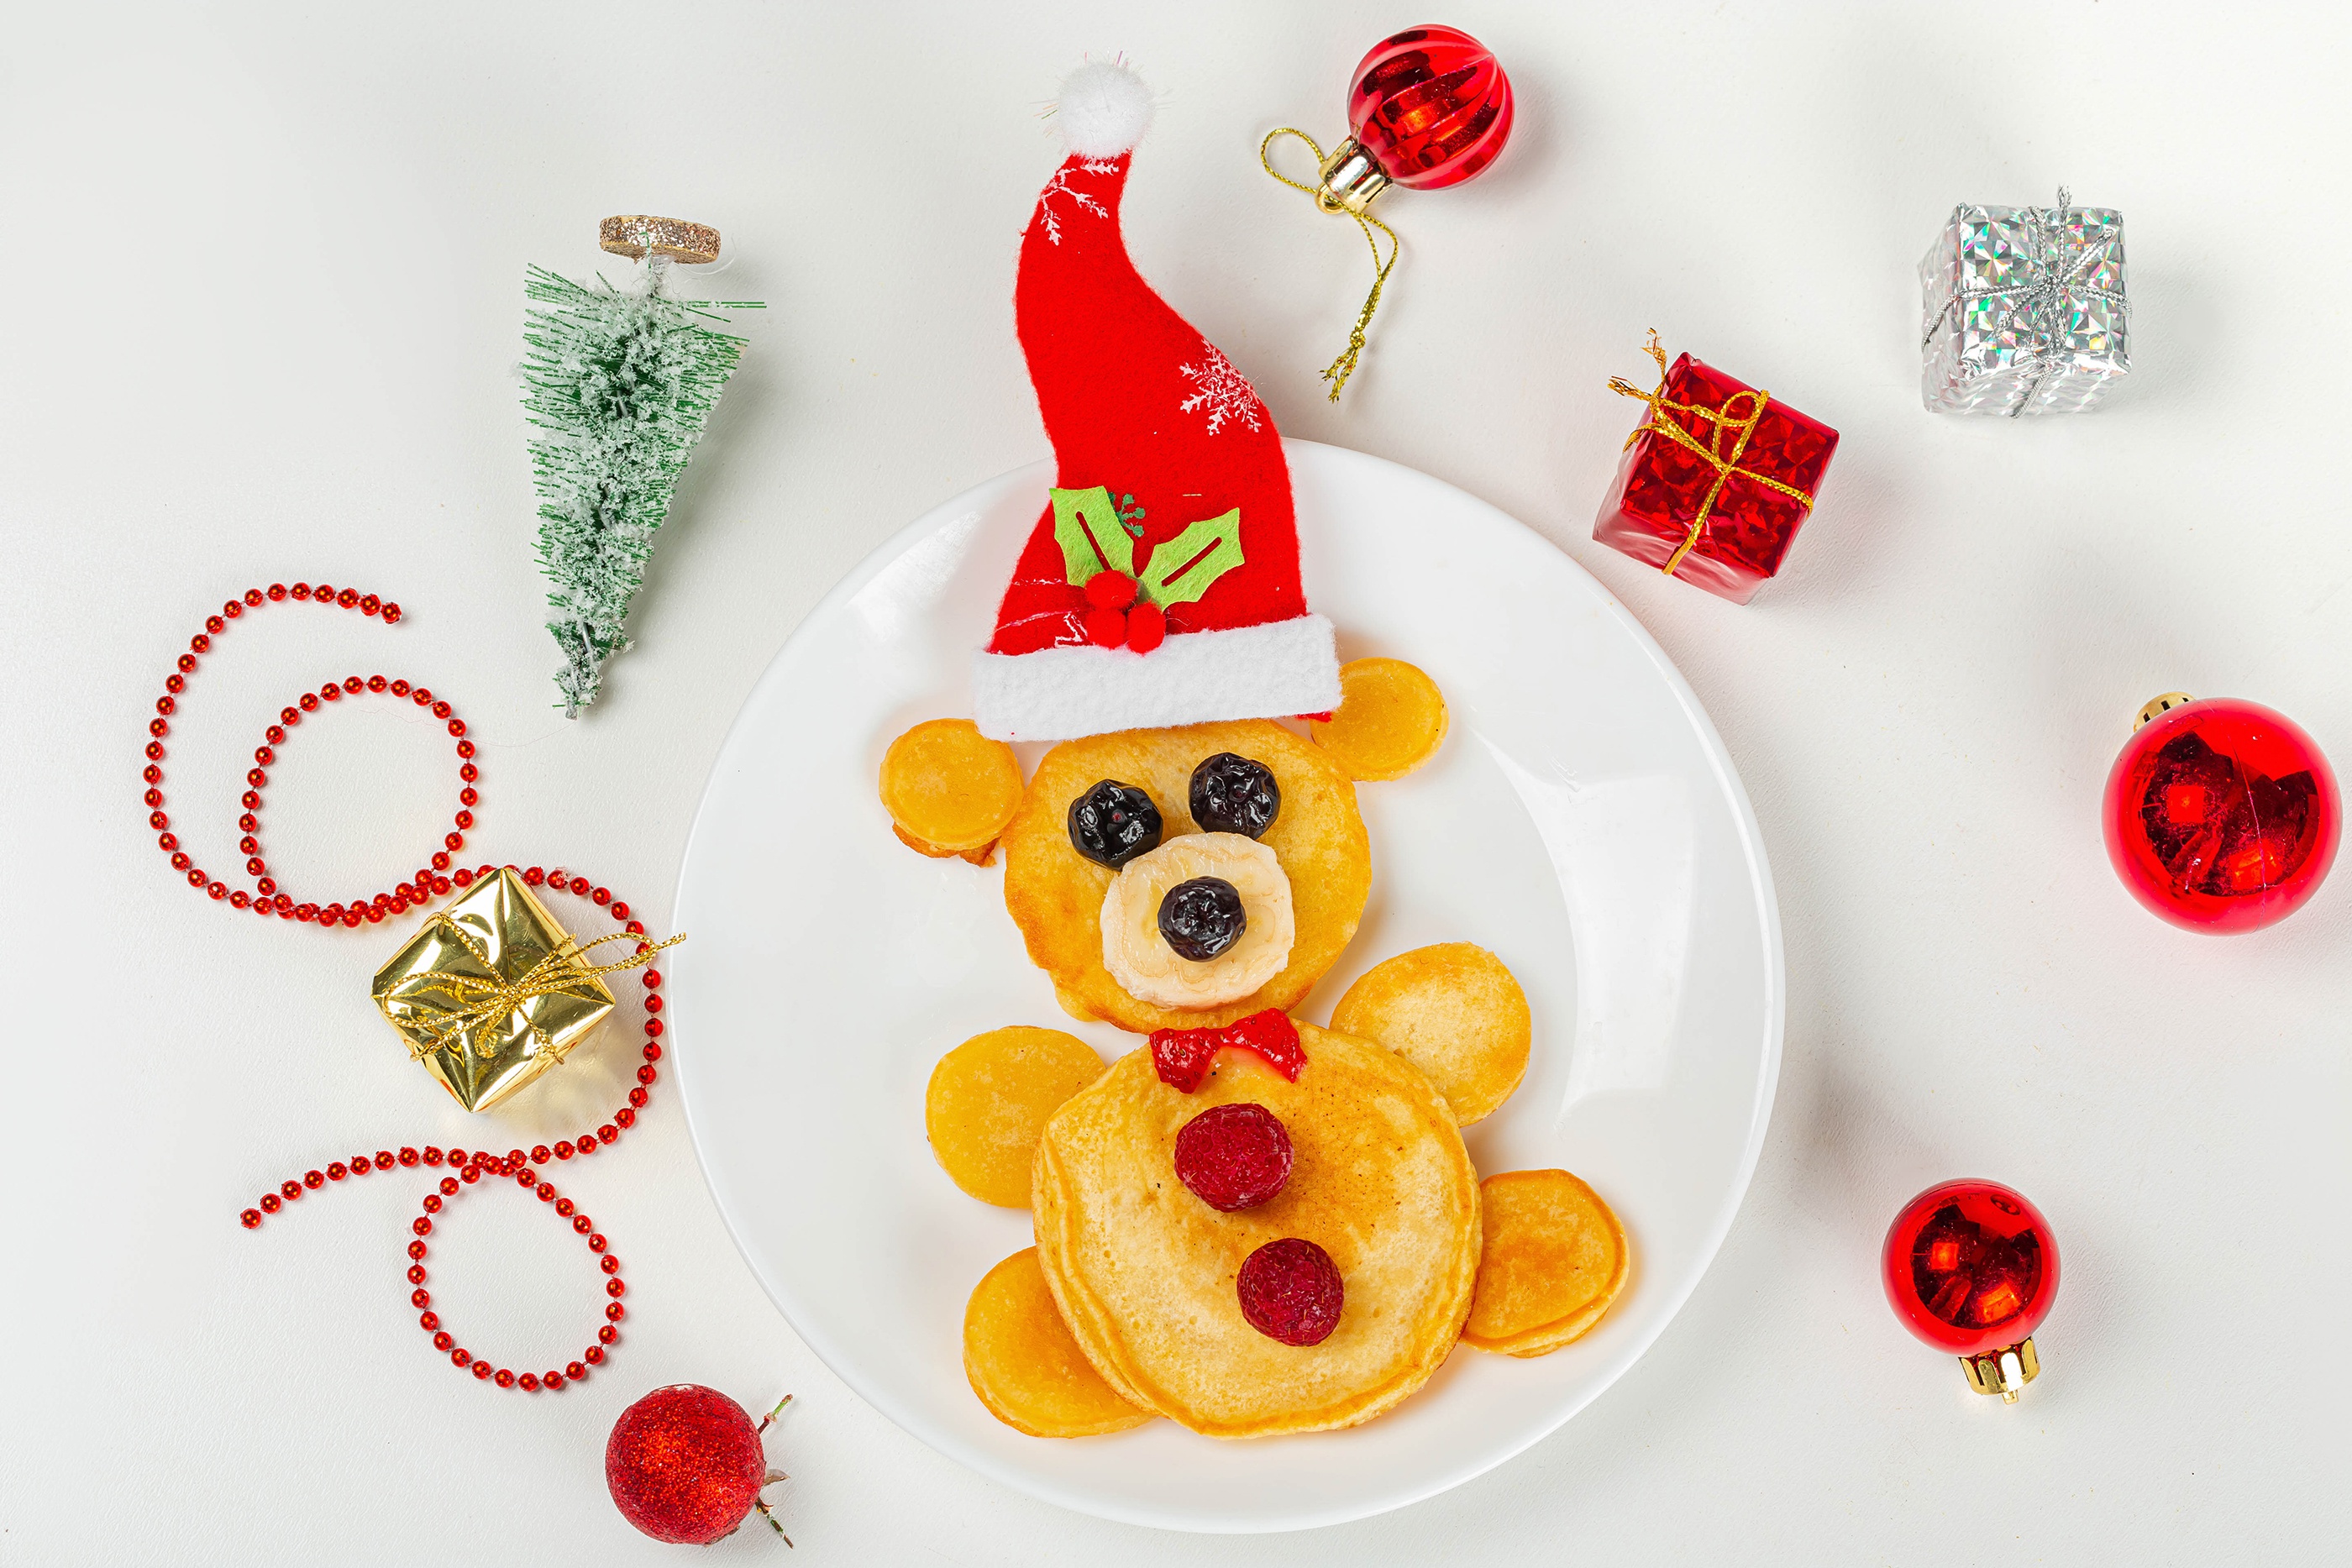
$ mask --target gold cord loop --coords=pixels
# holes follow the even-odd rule
[[[1275,169],[1270,161],[1270,147],[1277,138],[1286,135],[1297,138],[1308,147],[1318,166],[1324,162],[1325,154],[1318,142],[1306,132],[1290,127],[1281,127],[1268,133],[1261,144],[1261,162],[1266,172],[1282,183],[1314,196],[1317,192],[1316,186],[1292,179]]]
[[[1652,416],[1628,436],[1622,450],[1629,449],[1643,434],[1657,433],[1677,443],[1714,468],[1715,477],[1688,527],[1686,535],[1662,569],[1670,577],[1705,535],[1713,508],[1727,481],[1736,476],[1811,506],[1812,495],[1753,470],[1737,466],[1770,399],[1768,392],[1743,390],[1728,396],[1720,410],[1670,401],[1664,395],[1669,377],[1668,362],[1654,329],[1645,350],[1656,362],[1661,379],[1655,391],[1646,392],[1613,376],[1608,390],[1645,402]],[[1709,439],[1705,444],[1677,422],[1664,416],[1670,411],[1705,421],[1712,427]],[[1721,450],[1727,433],[1735,436],[1728,455]]]
[[[1323,150],[1312,137],[1296,128],[1281,127],[1268,133],[1260,145],[1261,162],[1266,172],[1282,183],[1316,197],[1318,207],[1327,212],[1344,212],[1357,222],[1367,242],[1375,267],[1375,279],[1351,332],[1347,349],[1322,372],[1321,379],[1331,383],[1328,400],[1336,403],[1346,382],[1354,371],[1366,341],[1368,328],[1402,247],[1397,235],[1384,222],[1366,213],[1350,210],[1328,198],[1319,187],[1295,180],[1276,170],[1270,161],[1270,147],[1279,136],[1295,136],[1307,146],[1319,169],[1327,162]],[[1373,233],[1376,228],[1389,238],[1390,247],[1384,259]]]

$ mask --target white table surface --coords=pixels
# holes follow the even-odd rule
[[[2308,1562],[2343,1550],[2347,1155],[2352,870],[2271,933],[2200,940],[2141,914],[2106,869],[2096,821],[2101,781],[2139,703],[2169,687],[2269,702],[2352,765],[2352,512],[2343,490],[2347,29],[2318,8],[2046,4],[1965,7],[1461,5],[1442,14],[1503,52],[1521,117],[1505,160],[1469,187],[1383,201],[1408,247],[1344,407],[1316,387],[1367,280],[1356,235],[1256,172],[1256,139],[1283,122],[1337,136],[1343,79],[1361,49],[1421,10],[1321,5],[707,6],[20,7],[0,61],[0,209],[11,215],[0,426],[6,880],[18,937],[10,1019],[0,1560],[14,1562],[682,1562],[627,1530],[604,1496],[601,1444],[625,1402],[676,1379],[801,1400],[770,1444],[798,1563]],[[737,704],[806,608],[872,545],[939,500],[1046,450],[1011,329],[1016,235],[1057,154],[1034,114],[1087,49],[1128,52],[1162,95],[1126,205],[1139,267],[1255,381],[1286,431],[1410,463],[1508,509],[1599,575],[1679,662],[1735,755],[1764,826],[1787,927],[1789,1037],[1774,1126],[1739,1223],[1696,1297],[1643,1362],[1565,1430],[1488,1477],[1402,1513],[1305,1536],[1232,1541],[1156,1534],[1056,1511],[961,1472],[869,1411],[797,1343],[728,1243],[667,1092],[622,1147],[565,1177],[628,1262],[633,1317],[608,1371],[554,1397],[483,1390],[428,1352],[398,1279],[417,1178],[328,1191],[247,1236],[234,1217],[268,1182],[363,1146],[551,1138],[621,1092],[631,1061],[617,1038],[481,1130],[402,1055],[365,996],[391,936],[264,923],[194,897],[154,852],[134,779],[152,696],[204,613],[248,583],[327,578],[399,599],[399,629],[292,608],[248,619],[205,664],[171,744],[169,807],[206,864],[233,865],[237,779],[267,712],[325,677],[383,669],[449,693],[483,748],[482,856],[572,862],[665,920],[692,808]],[[516,366],[525,262],[589,272],[596,217],[637,209],[718,224],[737,259],[710,291],[772,302],[681,497],[603,704],[576,725],[551,712]],[[1928,417],[1917,407],[1914,265],[1955,201],[2044,202],[2058,183],[2128,218],[2137,372],[2100,414],[2017,424]],[[1633,407],[1602,390],[1652,327],[1843,432],[1826,496],[1782,577],[1746,609],[1663,580],[1588,538]],[[1884,1226],[1927,1182],[1975,1172],[2022,1187],[2057,1228],[2066,1277],[2026,1402],[2004,1410],[1896,1327],[1874,1276]],[[382,702],[304,727],[272,774],[268,841],[290,883],[342,897],[412,867],[449,808],[447,741]],[[525,1204],[486,1197],[438,1239],[434,1289],[467,1335],[527,1365],[574,1342],[593,1291],[570,1240]],[[781,1545],[747,1530],[706,1560],[777,1563]]]

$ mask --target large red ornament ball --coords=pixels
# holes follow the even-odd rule
[[[729,1396],[706,1386],[684,1384],[657,1388],[625,1409],[612,1429],[604,1458],[608,1487],[618,1510],[635,1528],[655,1540],[703,1545],[734,1532],[752,1510],[769,1470],[757,1429],[744,1410]]]
[[[2252,930],[2285,917],[2314,894],[2333,862],[2341,836],[2341,801],[2335,775],[2312,738],[2280,713],[2236,699],[2158,700],[2114,765],[2104,797],[2105,836],[2111,862],[2133,895],[2160,917],[2193,931],[2221,933]]]
[[[2045,1219],[2021,1195],[2001,1185],[1983,1180],[1956,1180],[1931,1186],[1906,1204],[1887,1232],[1883,1256],[1883,1283],[1891,1306],[1913,1334],[1932,1347],[1963,1358],[2007,1349],[2028,1338],[2046,1317],[2061,1278],[2058,1249]]]
[[[1492,53],[1469,36],[1451,27],[1430,26],[1402,31],[1376,45],[1356,68],[1346,110],[1352,134],[1392,183],[1411,188],[1435,189],[1464,182],[1485,169],[1504,150],[1513,121],[1513,98],[1508,79]]]

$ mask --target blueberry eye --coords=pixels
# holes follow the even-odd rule
[[[1192,772],[1189,790],[1189,805],[1193,820],[1203,831],[1234,832],[1257,840],[1273,825],[1280,810],[1280,789],[1271,771],[1256,761],[1226,751],[1206,758]]]
[[[1160,813],[1145,789],[1109,779],[1100,780],[1070,805],[1067,830],[1074,848],[1084,857],[1114,870],[1160,844],[1164,829]]]
[[[1172,950],[1188,960],[1204,963],[1228,951],[1246,929],[1246,917],[1238,891],[1231,882],[1216,877],[1200,877],[1178,883],[1164,895],[1158,913],[1158,926]]]

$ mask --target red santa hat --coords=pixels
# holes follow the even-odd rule
[[[1016,287],[1017,329],[1057,464],[1056,483],[1013,570],[988,649],[974,656],[974,716],[982,733],[1004,740],[1055,740],[1131,728],[1328,712],[1340,699],[1332,624],[1308,611],[1301,586],[1290,481],[1276,427],[1245,377],[1140,278],[1125,248],[1118,214],[1133,148],[1151,117],[1150,91],[1122,64],[1088,63],[1066,81],[1055,119],[1070,154],[1042,191],[1023,241]]]

